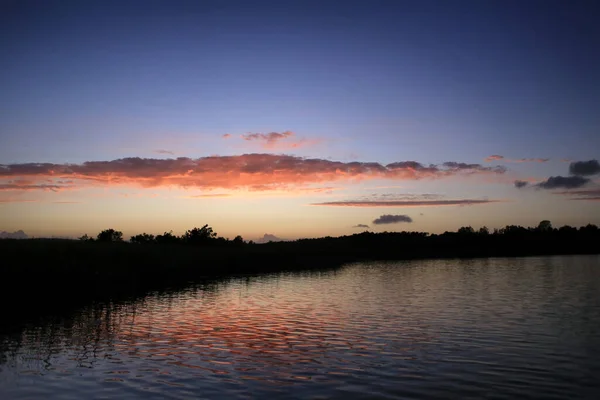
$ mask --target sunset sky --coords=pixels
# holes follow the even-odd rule
[[[437,233],[467,225],[497,228],[510,224],[532,226],[547,218],[556,226],[600,224],[600,90],[600,3],[595,1],[444,1],[291,1],[35,1],[0,1],[0,231],[23,231],[32,237],[95,235],[105,227],[121,230],[126,238],[137,233],[181,232],[208,223],[221,237],[255,239],[267,233],[285,239],[353,234],[368,229],[375,231],[417,230]]]

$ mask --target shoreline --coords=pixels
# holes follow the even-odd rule
[[[96,301],[115,301],[144,295],[151,291],[159,291],[215,279],[219,280],[237,276],[300,271],[334,270],[346,264],[357,262],[398,261],[438,259],[478,259],[508,257],[582,255],[600,254],[600,236],[599,232],[567,238],[559,234],[532,235],[527,237],[500,235],[454,235],[429,237],[411,233],[366,233],[337,238],[306,239],[292,242],[274,242],[263,244],[210,245],[105,243],[58,239],[0,239],[0,249],[6,261],[0,268],[0,309],[6,321],[27,319],[34,315],[44,315],[72,304],[86,304]]]

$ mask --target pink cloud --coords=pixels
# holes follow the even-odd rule
[[[288,155],[260,154],[246,154],[234,156],[213,156],[194,159],[182,157],[174,159],[126,158],[107,161],[90,161],[79,164],[32,163],[0,165],[0,183],[7,190],[28,190],[39,189],[56,190],[83,185],[137,185],[143,187],[176,186],[184,188],[218,188],[227,189],[248,188],[258,190],[268,190],[303,186],[328,182],[355,182],[373,179],[405,180],[436,179],[454,176],[467,176],[476,174],[491,175],[501,175],[507,170],[502,166],[488,167],[477,164],[449,162],[438,165],[426,165],[413,161],[402,161],[385,165],[375,162],[346,162],[305,158]],[[77,183],[65,184],[57,184],[66,180]],[[39,182],[52,179],[52,184]]]
[[[485,159],[486,162],[490,162],[504,160],[504,156],[498,155],[492,155],[486,158]]]

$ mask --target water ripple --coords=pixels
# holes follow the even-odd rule
[[[595,398],[600,396],[600,362],[596,356],[600,350],[600,258],[593,256],[508,259],[415,261],[411,262],[354,264],[337,271],[245,277],[193,286],[177,293],[154,294],[136,302],[94,305],[81,310],[66,319],[28,327],[17,336],[0,337],[0,398],[14,399],[37,398],[58,399],[108,397],[127,398],[340,398],[541,398]]]

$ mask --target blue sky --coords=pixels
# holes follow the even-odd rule
[[[426,194],[428,190],[451,198],[494,198],[512,201],[508,211],[501,204],[464,207],[470,212],[439,223],[391,225],[384,229],[454,230],[465,221],[478,225],[526,224],[536,201],[550,220],[555,214],[564,223],[600,222],[597,200],[578,201],[578,211],[566,197],[537,189],[517,190],[512,183],[514,179],[529,179],[532,186],[554,175],[568,175],[568,163],[598,159],[600,144],[600,49],[599,7],[594,1],[347,1],[172,1],[7,1],[0,6],[0,110],[0,164],[49,163],[61,165],[135,157],[158,159],[178,157],[234,156],[250,153],[285,154],[333,161],[389,163],[414,160],[425,165],[452,162],[504,166],[508,171],[485,178],[394,180],[400,187],[386,193],[374,188],[371,194]],[[114,191],[130,190],[143,197],[155,189],[186,197],[195,189],[178,185],[139,186],[131,180],[118,187],[102,185],[65,190],[4,190],[0,211],[8,215],[0,229],[23,229],[47,235],[58,214],[66,222],[60,233],[72,235],[99,227],[94,222],[136,206],[122,201]],[[213,209],[204,201],[182,207],[188,211],[202,209],[224,226],[221,230],[234,233],[236,224],[225,217],[235,208],[247,220],[239,228],[248,236],[265,233],[246,227],[267,219],[270,233],[284,232],[288,237],[350,233],[354,218],[375,219],[382,210],[345,209],[333,220],[306,206],[314,200],[299,193],[281,200],[272,191],[263,190],[257,207],[246,209],[253,200],[237,191],[228,210]],[[277,143],[291,145],[265,147],[265,140],[246,140],[240,135],[294,132]],[[173,198],[159,195],[136,202],[161,209],[176,207]],[[318,230],[289,228],[299,223],[290,215],[302,215],[302,220],[324,221]],[[113,208],[100,207],[93,190],[109,191]],[[365,190],[346,182],[340,198],[353,199]],[[140,225],[125,217],[115,220],[126,233]],[[255,210],[275,201],[281,216]],[[585,188],[595,191],[598,177],[591,176]],[[168,225],[168,214],[162,226],[144,225],[144,229],[157,231]],[[505,162],[533,158],[550,159],[545,162]],[[409,210],[395,207],[386,211],[406,215]],[[174,229],[184,229],[183,222],[174,217]],[[491,155],[502,155],[506,159],[484,162]],[[67,197],[60,210],[49,206]],[[32,177],[11,175],[3,181]]]

